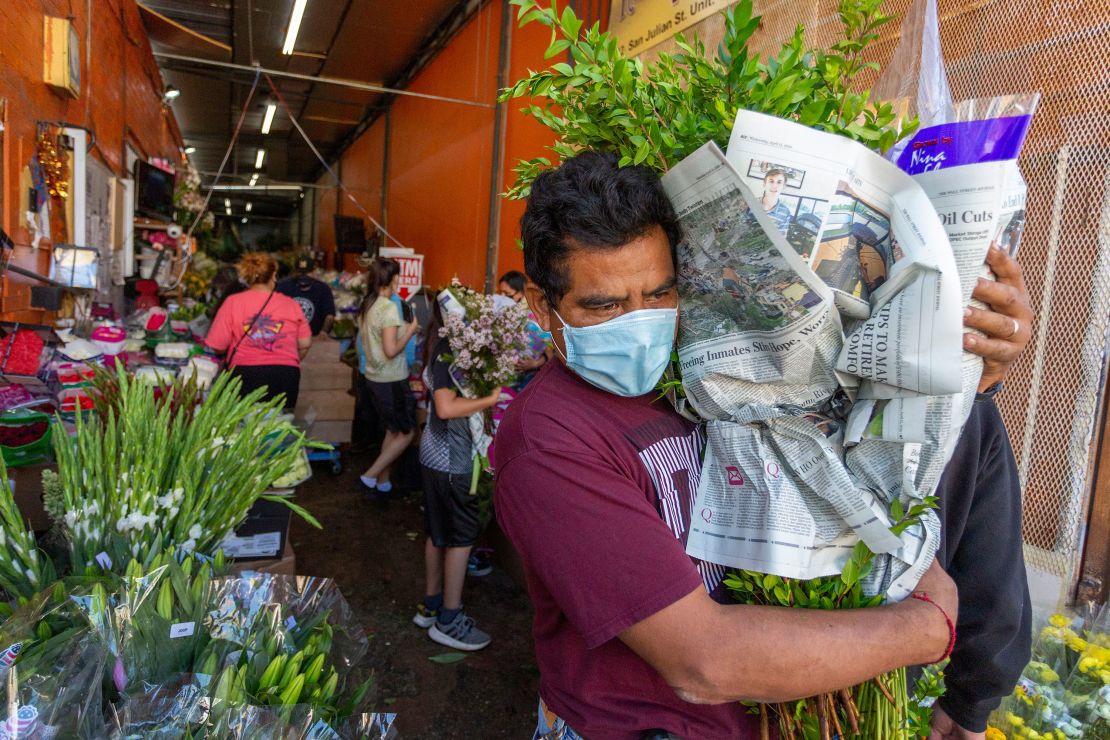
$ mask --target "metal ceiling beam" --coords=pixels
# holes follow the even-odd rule
[[[228,84],[248,87],[253,84],[253,77],[234,77],[218,70],[202,70],[179,63],[168,63],[161,66],[160,69],[180,75],[185,75],[206,80],[213,80]],[[361,109],[365,109],[366,103],[332,96],[322,95],[314,91],[310,96],[308,92],[293,91],[282,89],[282,95],[288,99],[302,100],[311,96],[312,100]]]
[[[253,73],[259,71],[274,78],[296,79],[321,84],[332,85],[371,92],[411,97],[488,109],[496,108],[495,104],[416,92],[340,78],[306,75],[266,68],[218,61],[163,52],[154,52],[155,57],[207,66]]]

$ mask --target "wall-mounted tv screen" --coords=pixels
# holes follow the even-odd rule
[[[136,171],[135,175],[137,196],[136,211],[139,215],[172,222],[174,215],[173,197],[175,184],[175,175],[160,169],[140,159],[136,164]]]
[[[353,216],[334,215],[335,239],[337,248],[339,252],[361,253],[367,249],[365,226],[362,218]]]

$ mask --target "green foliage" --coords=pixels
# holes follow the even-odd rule
[[[930,736],[931,730],[932,709],[935,701],[945,693],[944,676],[944,667],[947,663],[930,666],[926,666],[914,686],[914,694],[908,706],[910,737],[923,740]]]
[[[828,49],[807,49],[801,25],[779,51],[763,62],[748,46],[761,21],[753,12],[753,0],[743,0],[725,12],[725,36],[712,57],[699,39],[677,35],[678,54],[663,53],[651,64],[621,55],[616,39],[595,24],[587,30],[568,6],[560,14],[555,6],[544,7],[536,0],[513,0],[522,26],[535,21],[552,29],[545,60],[568,54],[569,61],[558,61],[547,69],[531,73],[500,93],[503,101],[529,96],[531,103],[521,110],[555,132],[559,138],[550,149],[558,162],[586,149],[619,153],[621,165],[646,165],[662,173],[710,140],[726,146],[737,111],[747,109],[790,119],[821,130],[842,134],[883,152],[916,127],[916,120],[899,126],[891,104],[872,101],[868,91],[855,91],[860,75],[877,66],[864,60],[864,52],[878,37],[878,29],[892,18],[879,10],[881,0],[840,0],[839,12],[844,37]],[[514,198],[528,197],[532,180],[553,161],[543,157],[520,162],[515,169],[518,179],[506,194]]]
[[[840,574],[806,580],[792,579],[746,570],[731,571],[723,581],[736,601],[747,604],[826,609],[847,609],[873,607],[884,603],[882,594],[868,595],[864,592],[862,583],[871,571],[874,554],[861,540],[854,547]],[[895,523],[890,530],[898,536],[909,527],[921,523],[921,517],[928,511],[937,507],[938,501],[935,496],[929,496],[922,501],[911,505],[907,511],[901,501],[895,499],[890,508]]]

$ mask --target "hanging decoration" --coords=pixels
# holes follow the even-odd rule
[[[36,155],[49,197],[67,199],[69,185],[68,181],[66,155],[59,145],[57,136],[49,126],[40,125],[38,132],[36,144]]]

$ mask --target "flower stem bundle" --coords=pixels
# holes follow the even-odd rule
[[[60,524],[69,547],[74,573],[104,569],[136,559],[146,568],[166,547],[211,554],[242,519],[256,500],[263,497],[281,501],[316,526],[320,525],[286,497],[267,496],[265,491],[297,465],[302,449],[312,444],[295,427],[279,418],[280,400],[263,401],[261,389],[240,398],[240,380],[227,375],[218,378],[202,403],[192,404],[197,392],[191,383],[175,383],[156,398],[151,387],[120,372],[109,379],[100,380],[104,400],[100,415],[77,419],[75,437],[54,436],[63,516]]]
[[[34,534],[24,521],[15,503],[5,463],[0,458],[0,587],[10,598],[29,599],[55,579],[53,564],[38,548]]]

